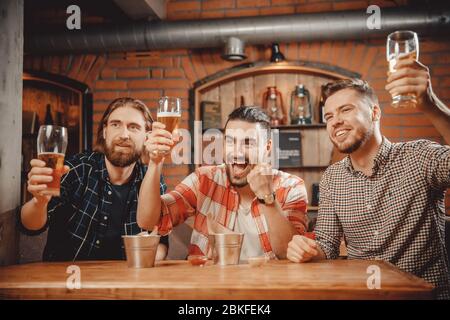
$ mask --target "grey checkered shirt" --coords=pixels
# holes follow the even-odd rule
[[[320,185],[320,206],[316,230],[316,239],[328,259],[338,258],[341,238],[345,238],[349,259],[368,259],[388,261],[399,268],[423,278],[436,286],[435,294],[438,299],[450,299],[450,281],[448,260],[445,248],[445,207],[444,203],[445,191],[450,185],[450,147],[425,140],[421,140],[403,143],[392,143],[383,137],[383,142],[375,159],[372,175],[368,177],[361,172],[354,170],[349,156],[341,161],[330,166],[323,175]]]

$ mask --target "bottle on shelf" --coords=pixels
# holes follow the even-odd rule
[[[44,125],[54,125],[54,121],[52,115],[51,109],[51,105],[49,104],[47,104],[46,107],[46,111],[44,121]]]
[[[324,91],[325,85],[322,85],[321,88],[319,102],[319,119],[320,123],[325,124],[326,122],[324,116],[324,103],[325,105]]]

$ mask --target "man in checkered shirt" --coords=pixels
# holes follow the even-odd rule
[[[349,154],[345,159],[330,166],[323,175],[320,185],[320,202],[315,241],[301,236],[294,236],[289,245],[287,256],[292,262],[305,262],[314,259],[334,259],[338,258],[341,239],[345,238],[349,259],[385,260],[434,284],[436,297],[442,299],[449,299],[449,266],[445,243],[445,211],[444,198],[446,188],[450,187],[450,147],[424,140],[393,144],[380,133],[381,112],[377,97],[367,83],[361,80],[338,80],[326,86],[325,118],[330,139],[339,151]],[[417,101],[417,108],[423,112],[443,136],[446,142],[450,144],[450,122],[449,109],[433,94],[428,68],[413,59],[400,59],[396,67],[397,71],[389,76],[386,88],[392,96],[415,93]]]
[[[305,186],[300,178],[278,170],[272,169],[267,159],[271,149],[270,128],[270,117],[257,107],[239,107],[230,114],[226,123],[223,150],[225,164],[200,167],[187,177],[172,191],[160,197],[157,191],[164,158],[178,139],[169,132],[163,129],[165,125],[155,122],[146,144],[151,159],[148,170],[141,187],[137,221],[142,228],[152,228],[157,223],[161,233],[170,232],[174,226],[184,222],[189,217],[194,217],[193,228],[189,253],[207,255],[210,251],[208,232],[237,232],[244,233],[240,260],[263,255],[269,258],[285,258],[287,246],[293,235],[306,232],[306,207],[307,199]]]
[[[61,179],[60,197],[53,197],[43,194],[47,188],[46,183],[52,181],[52,169],[45,167],[46,163],[35,158],[31,162],[32,168],[28,176],[28,190],[34,197],[21,208],[18,222],[22,231],[31,235],[39,234],[48,228],[47,241],[42,260],[51,261],[78,260],[101,260],[126,259],[121,236],[137,234],[143,231],[136,223],[136,214],[139,188],[147,168],[140,161],[147,131],[151,128],[152,118],[147,106],[140,101],[132,98],[117,98],[107,107],[100,122],[97,134],[97,152],[86,152],[74,155],[65,159],[64,175]],[[163,259],[167,254],[168,238],[163,236],[157,250],[156,260]],[[166,187],[161,177],[158,186],[158,193],[164,193]]]

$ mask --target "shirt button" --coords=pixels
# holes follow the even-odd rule
[[[107,220],[109,218],[106,216],[104,216],[104,220]]]
[[[108,191],[108,195],[111,195],[113,193],[110,191]]]
[[[366,207],[369,211],[372,207],[369,203]]]
[[[97,240],[96,243],[98,246],[100,244],[100,240]]]
[[[379,231],[377,229],[375,232],[374,230],[374,235],[377,236],[379,235]]]

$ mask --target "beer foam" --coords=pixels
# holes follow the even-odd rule
[[[44,155],[54,155],[63,156],[64,158],[65,154],[64,153],[50,152],[42,152],[37,154],[39,155],[37,156]]]
[[[180,113],[170,112],[158,112],[157,115],[157,117],[181,117],[181,114]]]

